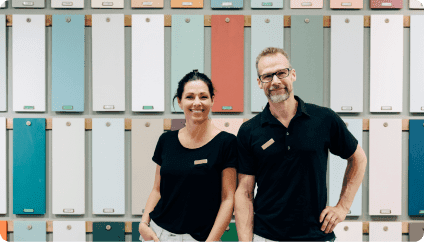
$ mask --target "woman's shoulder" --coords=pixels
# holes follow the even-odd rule
[[[234,142],[237,139],[235,135],[225,131],[220,131],[222,132],[218,133],[217,137],[219,137],[219,139],[222,143],[226,144]]]

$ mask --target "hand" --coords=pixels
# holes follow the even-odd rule
[[[155,242],[159,242],[159,239],[154,231],[144,223],[140,223],[139,226],[139,232],[140,234],[143,238],[146,241],[150,240],[154,240]]]
[[[330,206],[327,206],[322,212],[319,219],[321,224],[323,222],[321,229],[323,232],[325,229],[325,233],[332,233],[337,224],[345,220],[348,211],[349,210],[344,208],[339,205],[338,205],[334,207]]]

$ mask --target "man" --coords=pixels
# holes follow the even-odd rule
[[[243,124],[238,132],[239,166],[239,184],[235,196],[235,213],[239,241],[335,241],[335,236],[333,231],[336,225],[344,220],[348,212],[364,176],[367,160],[363,150],[339,116],[331,109],[303,102],[300,98],[294,95],[293,84],[296,80],[296,71],[292,69],[286,52],[278,48],[266,48],[256,59],[259,88],[263,89],[268,99],[268,103],[262,112]],[[336,207],[326,206],[327,200],[326,178],[328,151],[348,160],[340,199]],[[253,203],[253,193],[255,181],[259,187]]]

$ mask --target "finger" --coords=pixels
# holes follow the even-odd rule
[[[323,220],[328,212],[328,208],[325,208],[322,212],[319,219],[319,220],[321,224]]]
[[[339,218],[338,220],[337,218],[330,230],[329,233],[333,232],[333,231],[335,228],[340,222]]]
[[[328,225],[327,226],[325,233],[329,233],[331,229],[332,227],[333,229],[336,219],[337,221],[337,216],[333,216]]]
[[[330,212],[329,212],[324,219],[323,222],[321,229],[323,231],[324,231],[331,220],[331,217],[332,219],[334,213]]]

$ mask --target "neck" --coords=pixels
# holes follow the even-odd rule
[[[208,132],[210,132],[212,127],[211,120],[207,119],[201,122],[193,122],[192,120],[188,120],[185,128],[188,135],[193,139],[198,140],[204,138]]]
[[[274,102],[269,101],[269,106],[271,114],[278,119],[291,119],[296,113],[298,103],[294,97],[294,94],[291,94],[289,98],[285,101],[277,103],[272,103]]]

